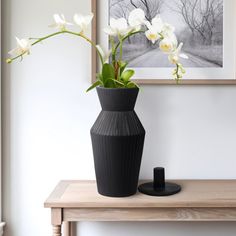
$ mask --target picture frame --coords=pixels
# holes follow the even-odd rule
[[[236,2],[233,0],[218,0],[222,2],[224,7],[223,10],[223,41],[222,45],[223,51],[222,56],[223,54],[223,66],[218,68],[195,68],[187,67],[186,69],[187,73],[181,81],[180,84],[185,85],[236,85],[236,21],[233,14],[236,10]],[[104,43],[108,50],[108,37],[103,32],[103,28],[108,24],[110,16],[109,2],[113,0],[92,0],[92,10],[94,14],[94,19],[92,27],[92,39],[96,42],[104,46]],[[172,78],[172,73],[171,68],[157,68],[155,73],[155,69],[151,68],[153,74],[149,77],[145,75],[145,78],[139,75],[140,70],[144,75],[147,70],[150,75],[149,68],[136,68],[131,67],[136,70],[137,77],[133,80],[140,85],[146,84],[149,85],[174,85],[177,83]],[[96,81],[96,74],[98,71],[99,65],[97,59],[96,51],[93,48],[92,53],[92,82]],[[163,54],[163,59],[165,56]],[[190,1],[192,0],[185,0]]]

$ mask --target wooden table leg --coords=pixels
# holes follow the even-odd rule
[[[61,225],[53,225],[53,236],[62,236],[61,231]]]
[[[64,230],[63,229],[64,233],[63,231],[63,236],[75,236],[74,231],[74,226],[73,222],[63,222],[63,226]]]
[[[62,209],[60,208],[52,208],[51,211],[51,221],[53,229],[53,236],[62,236],[61,232],[62,216]]]

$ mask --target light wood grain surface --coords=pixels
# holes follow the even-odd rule
[[[149,222],[154,221],[214,221],[236,221],[236,208],[120,208],[122,209],[114,208],[91,208],[87,209],[83,208],[66,208],[63,215],[64,219],[71,222],[84,221],[132,221],[145,221]]]
[[[139,193],[133,196],[124,198],[113,198],[101,196],[97,192],[95,181],[61,181],[46,201],[44,205],[48,208],[120,208],[118,209],[125,208],[236,208],[236,180],[176,180],[175,182],[182,186],[182,191],[175,195],[167,197],[155,197],[149,196]]]

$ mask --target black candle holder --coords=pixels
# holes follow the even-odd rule
[[[177,184],[173,183],[165,182],[165,169],[161,167],[156,167],[153,172],[154,176],[154,178],[153,182],[150,182],[142,184],[138,187],[138,190],[142,193],[153,196],[168,196],[173,195],[181,191],[181,186]]]

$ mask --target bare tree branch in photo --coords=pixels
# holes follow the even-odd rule
[[[150,21],[158,14],[160,13],[162,5],[163,5],[164,1],[165,0],[134,0],[130,0],[131,5],[135,8],[140,8],[144,10],[146,17],[147,20]]]
[[[110,8],[115,7],[115,6],[120,4],[121,3],[125,1],[126,0],[110,0]]]
[[[119,18],[124,17],[122,18],[128,19],[128,16],[131,8],[127,2],[126,0],[110,0],[110,12],[112,16],[112,17]]]
[[[156,15],[160,13],[162,5],[163,5],[164,1],[165,0],[110,0],[110,10],[113,14],[114,16],[119,17],[123,17],[127,18],[128,13],[133,9],[136,8],[140,8],[145,11],[146,19],[149,21],[151,21]]]
[[[181,14],[185,22],[191,31],[193,36],[198,34],[201,38],[204,43],[208,45],[212,44],[214,35],[217,34],[216,29],[219,28],[219,24],[223,22],[223,0],[179,0],[175,2],[176,6],[174,10]],[[223,33],[223,24],[221,28],[219,33]]]

